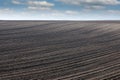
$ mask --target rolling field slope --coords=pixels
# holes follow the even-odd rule
[[[0,21],[0,80],[120,80],[120,21]]]

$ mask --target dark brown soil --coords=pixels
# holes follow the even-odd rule
[[[0,80],[120,80],[120,21],[0,21]]]

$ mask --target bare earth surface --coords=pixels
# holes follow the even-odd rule
[[[120,21],[98,21],[100,22],[94,21],[89,22],[81,21],[28,21],[0,21],[0,80],[120,80]]]

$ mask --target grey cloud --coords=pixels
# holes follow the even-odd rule
[[[52,9],[50,8],[54,6],[54,3],[51,3],[44,0],[45,1],[37,0],[27,0],[29,1],[25,0],[24,2],[19,0],[12,0],[12,3],[17,5],[21,5],[21,4],[29,6],[28,7],[28,9],[35,10],[47,10]]]
[[[96,5],[92,5],[90,6],[85,6],[85,9],[105,9],[105,7],[104,6]]]
[[[120,4],[120,1],[116,0],[58,0],[58,1],[69,4],[78,5],[89,4],[91,4],[96,5],[94,4],[101,5],[115,5]]]
[[[51,9],[52,6],[53,8],[54,4],[52,3],[50,3],[46,1],[28,1],[27,5],[28,3],[28,9],[37,10],[47,10]]]
[[[40,6],[47,7],[51,7],[55,5],[52,3],[50,3],[46,1],[28,1],[28,4],[34,6]]]

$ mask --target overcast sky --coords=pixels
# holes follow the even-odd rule
[[[3,20],[120,20],[120,0],[0,0],[0,19]]]

